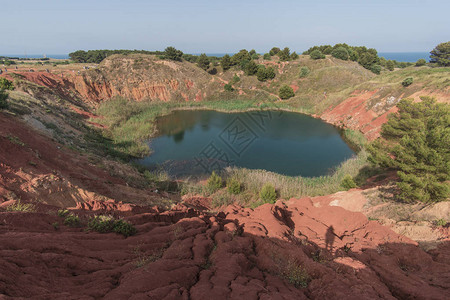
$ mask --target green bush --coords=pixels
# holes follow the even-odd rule
[[[236,74],[235,74],[232,79],[230,83],[233,84],[234,84],[240,81],[240,77]]]
[[[307,77],[309,75],[310,71],[310,69],[308,67],[304,66],[305,67],[301,67],[299,77],[302,78]]]
[[[66,216],[64,220],[64,225],[71,227],[79,227],[81,224],[80,218],[78,216],[73,214],[70,214]]]
[[[291,87],[287,85],[283,85],[279,90],[279,97],[284,100],[284,99],[288,99],[295,96],[295,94],[292,88],[293,87]]]
[[[398,112],[390,116],[387,123],[382,126],[381,138],[369,145],[368,149],[371,155],[368,159],[381,167],[396,170],[399,177],[398,187],[400,191],[398,198],[404,202],[419,201],[427,203],[446,200],[450,193],[450,129],[450,105],[443,103],[439,104],[431,97],[421,97],[422,101],[417,103],[410,99],[403,99],[397,104]]]
[[[33,212],[35,211],[35,207],[33,204],[29,203],[22,203],[20,200],[15,203],[6,207],[6,211],[13,212],[11,211],[26,212]]]
[[[59,217],[64,217],[68,215],[69,213],[70,212],[66,209],[61,209],[60,211],[59,209],[57,213]]]
[[[268,183],[266,183],[262,188],[260,192],[260,199],[267,203],[275,203],[277,196],[275,188],[270,184]]]
[[[222,178],[213,171],[211,175],[208,179],[207,182],[207,186],[210,191],[210,192],[214,192],[222,188],[223,184],[223,182]]]
[[[386,63],[386,67],[389,71],[393,71],[395,67],[395,62],[392,60],[388,60]]]
[[[230,178],[232,179],[228,179],[227,182],[226,186],[228,190],[229,193],[232,194],[236,195],[240,193],[242,189],[242,186],[240,182],[235,178]]]
[[[266,81],[266,80],[275,78],[276,74],[274,69],[271,67],[266,68],[262,65],[260,65],[259,67],[258,65],[258,70],[256,74],[258,80],[261,81]]]
[[[224,90],[227,91],[231,91],[229,92],[234,91],[234,89],[230,83],[224,85]]]
[[[426,64],[426,60],[424,59],[421,59],[417,60],[417,61],[415,65],[416,66],[420,67],[418,66],[424,66]]]
[[[413,83],[413,78],[411,77],[407,77],[409,78],[404,79],[401,84],[405,87],[407,87]]]
[[[8,108],[8,103],[7,101],[8,97],[8,93],[7,93],[2,89],[0,89],[0,109],[4,109]]]
[[[88,230],[103,233],[113,232],[124,235],[126,237],[136,234],[136,228],[131,224],[121,219],[115,219],[111,216],[99,215],[101,216],[95,216],[89,220],[87,227]]]
[[[349,56],[349,54],[346,48],[342,47],[338,47],[332,51],[331,54],[334,57],[343,60],[348,60]]]
[[[198,67],[206,71],[209,67],[210,63],[209,58],[203,53],[198,57],[197,62]]]
[[[3,77],[0,77],[0,90],[14,90],[14,86],[12,82],[12,81],[9,80]]]
[[[378,74],[382,73],[381,72],[382,67],[380,65],[376,64],[375,64],[371,66],[370,69],[373,73]]]
[[[325,55],[319,50],[315,50],[310,53],[311,60],[312,59],[316,60],[320,59],[324,59],[325,57]]]
[[[295,60],[299,58],[299,55],[294,51],[290,56],[291,61],[292,60]]]
[[[346,190],[347,190],[358,187],[354,181],[352,176],[347,174],[348,175],[345,175],[341,183],[341,187],[342,187]]]
[[[269,53],[265,53],[263,56],[263,59],[266,60],[271,60],[271,55]]]
[[[447,223],[446,220],[441,218],[442,219],[435,220],[435,222],[434,222],[436,226],[442,226],[442,227],[446,226]]]

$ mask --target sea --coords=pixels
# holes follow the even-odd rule
[[[427,61],[429,61],[429,52],[378,52],[378,55],[388,60],[395,60],[399,62],[415,62],[419,59],[423,58]],[[0,54],[0,56],[12,57],[25,58],[41,58],[46,57],[56,59],[67,59],[69,58],[68,54],[26,54],[28,55],[22,54]],[[233,53],[205,53],[209,56],[222,57],[226,54],[233,55]],[[193,53],[192,54],[198,55],[201,53]]]

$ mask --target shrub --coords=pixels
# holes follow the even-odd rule
[[[415,65],[416,66],[420,67],[418,66],[424,66],[426,64],[426,60],[424,59],[421,59],[417,60],[417,61]]]
[[[102,233],[114,232],[120,234],[124,235],[126,237],[136,234],[136,228],[131,224],[121,219],[115,219],[111,216],[99,215],[101,216],[95,216],[90,219],[87,226],[88,230],[95,231]]]
[[[224,85],[224,90],[227,91],[231,91],[229,92],[234,91],[234,89],[230,83]]]
[[[310,72],[310,69],[308,67],[304,66],[305,67],[301,67],[299,76],[301,77],[299,78],[303,78],[308,76]]]
[[[240,77],[236,74],[235,74],[232,79],[231,82],[231,84],[234,84],[240,81]]]
[[[407,77],[409,78],[404,79],[401,84],[405,87],[407,87],[413,83],[413,78],[411,77]]]
[[[33,212],[35,211],[35,207],[34,205],[29,203],[27,204],[21,203],[21,201],[20,200],[15,203],[11,205],[6,207],[6,211],[13,212],[11,211],[26,212]]]
[[[262,200],[267,203],[275,203],[277,196],[275,188],[270,184],[268,183],[266,183],[262,188],[259,195],[260,195],[261,200]]]
[[[284,269],[282,273],[282,276],[297,288],[307,288],[309,283],[311,279],[308,273],[304,267],[292,261],[289,261]]]
[[[382,126],[381,138],[369,145],[368,149],[371,155],[368,159],[381,167],[396,170],[399,177],[398,187],[400,191],[398,198],[404,202],[419,201],[427,203],[446,200],[450,193],[450,157],[449,150],[450,133],[448,129],[450,125],[450,108],[448,104],[439,104],[431,97],[421,97],[422,102],[414,103],[412,99],[403,99],[397,104],[398,112],[390,116],[387,123]]]
[[[373,73],[378,74],[380,74],[382,67],[380,66],[381,65],[375,64],[371,66],[370,69]]]
[[[258,69],[258,65],[252,60],[244,64],[242,69],[244,70],[245,74],[249,76],[254,75],[257,73]]]
[[[60,211],[59,209],[57,213],[59,217],[64,217],[69,214],[69,211],[66,209],[61,209]]]
[[[311,60],[312,59],[316,60],[320,59],[324,59],[325,57],[325,55],[319,50],[315,50],[310,53]]]
[[[269,53],[265,53],[263,56],[264,60],[271,60],[271,55]]]
[[[293,87],[291,87],[287,85],[283,85],[279,90],[279,97],[282,99],[288,99],[295,96],[295,94],[292,88]]]
[[[0,90],[14,90],[14,86],[12,82],[12,81],[9,80],[3,77],[0,77]]]
[[[8,108],[8,104],[7,100],[8,96],[8,92],[7,94],[3,89],[0,89],[0,109],[4,109]]]
[[[277,54],[279,57],[281,61],[288,61],[290,58],[290,49],[287,47],[285,47],[285,48],[277,53]]]
[[[442,219],[439,219],[434,222],[436,226],[442,226],[442,227],[446,226],[447,223],[446,220],[441,218]]]
[[[388,60],[386,63],[386,67],[389,71],[393,71],[395,67],[395,62],[392,60]]]
[[[343,60],[348,60],[349,56],[349,54],[346,48],[342,47],[338,47],[332,51],[331,54],[334,57]]]
[[[64,220],[64,225],[71,227],[79,227],[81,224],[80,218],[78,216],[73,214],[70,214],[66,216]]]
[[[241,183],[235,178],[230,178],[232,179],[227,180],[227,184],[226,185],[229,193],[232,194],[236,195],[240,193],[242,189]]]
[[[259,65],[261,66],[258,66],[258,70],[256,74],[259,81],[266,81],[266,80],[275,78],[276,74],[273,68],[272,67],[268,67],[267,70],[263,65]]]
[[[223,182],[222,178],[213,171],[207,182],[208,189],[212,192],[214,192],[222,188],[223,184]]]
[[[299,58],[299,55],[294,51],[290,56],[291,61],[292,60],[295,60]]]
[[[356,188],[357,186],[352,177],[353,176],[346,174],[348,175],[345,175],[341,183],[341,187],[342,187],[346,190],[348,190],[352,188]]]

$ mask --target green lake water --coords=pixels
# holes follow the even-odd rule
[[[235,166],[253,169],[262,169],[290,176],[302,176],[309,177],[329,174],[342,162],[350,158],[355,153],[343,140],[338,129],[331,125],[306,115],[296,113],[277,111],[257,111],[241,113],[225,113],[207,110],[180,110],[159,118],[155,121],[159,134],[148,142],[153,152],[150,156],[140,159],[138,163],[150,169],[161,167],[177,178],[192,175],[204,175],[228,166]]]

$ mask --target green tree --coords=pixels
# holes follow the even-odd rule
[[[421,59],[417,60],[417,61],[415,65],[416,66],[420,67],[418,66],[424,66],[426,64],[426,60],[424,59]]]
[[[13,82],[3,77],[0,77],[0,89],[7,90],[14,90],[14,87]]]
[[[370,161],[382,167],[396,170],[399,177],[398,185],[400,192],[398,196],[401,200],[408,202],[414,201],[435,202],[447,199],[450,195],[450,105],[443,103],[436,103],[435,99],[428,97],[421,97],[422,101],[417,103],[410,99],[403,99],[398,104],[398,112],[390,116],[387,123],[382,126],[381,138],[369,145]]]
[[[373,65],[378,63],[378,57],[376,53],[375,54],[372,52],[363,52],[359,57],[358,63],[362,65],[365,68],[370,70],[372,66]]]
[[[271,60],[271,55],[269,53],[265,53],[263,56],[264,60]]]
[[[252,56],[255,54],[258,54],[255,52],[257,51],[253,49],[249,51],[249,55]]]
[[[389,71],[393,71],[395,67],[395,65],[394,61],[390,60],[389,59],[386,63],[386,67]]]
[[[8,103],[7,101],[8,95],[5,91],[4,89],[0,89],[0,109],[6,109],[8,107]]]
[[[197,65],[202,69],[206,71],[209,67],[210,63],[209,59],[206,54],[204,54],[204,53],[200,55],[197,60]]]
[[[278,55],[281,61],[288,61],[290,58],[290,49],[287,47],[286,46],[283,50],[279,51],[277,55]]]
[[[435,63],[440,66],[450,66],[450,41],[448,42],[442,43],[436,46],[430,53],[430,61],[431,63]]]
[[[291,61],[292,60],[295,60],[299,58],[299,55],[294,51],[290,56]]]
[[[258,65],[252,60],[251,60],[243,67],[244,71],[248,76],[255,75],[257,73],[258,69]]]
[[[269,52],[270,55],[272,56],[276,55],[280,52],[280,48],[276,47],[273,47]]]
[[[312,59],[316,60],[320,59],[324,59],[325,57],[325,55],[319,50],[315,50],[313,51],[309,54],[311,58]]]
[[[332,56],[339,59],[344,60],[348,60],[349,56],[349,54],[346,48],[342,47],[336,47],[331,53]]]
[[[292,88],[293,87],[291,87],[287,85],[283,85],[279,90],[279,97],[284,100],[295,96],[295,94]]]
[[[238,52],[231,57],[232,63],[232,65],[242,65],[242,61],[249,61],[251,60],[251,56],[247,50],[245,49],[243,49]]]
[[[223,56],[221,60],[221,65],[224,71],[228,71],[226,70],[230,69],[232,63],[231,61],[231,57],[227,54]]]
[[[170,46],[171,47],[167,47],[164,52],[164,56],[167,60],[168,59],[176,61],[180,61],[182,60],[183,52],[175,48]]]

